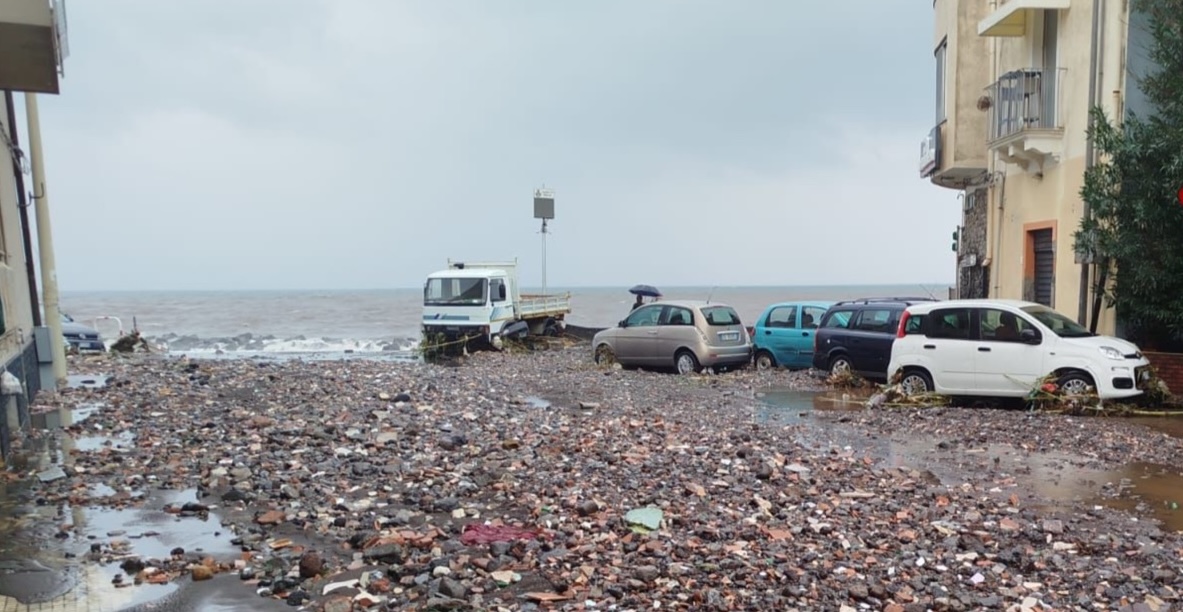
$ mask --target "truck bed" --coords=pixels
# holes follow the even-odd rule
[[[530,295],[522,294],[518,306],[518,314],[521,319],[532,319],[548,317],[560,317],[571,312],[570,294],[552,295]]]

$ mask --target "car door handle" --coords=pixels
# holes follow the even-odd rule
[[[802,336],[805,337],[809,337],[810,333],[811,332],[802,332]]]
[[[977,351],[982,352],[990,352],[992,348],[986,347],[978,347]]]
[[[923,348],[926,349],[931,350],[935,350],[936,348],[936,346],[935,345],[927,344],[928,345],[923,345]]]
[[[765,330],[765,335],[770,335],[772,334],[771,330]]]
[[[658,333],[658,331],[654,330],[652,331],[647,331],[648,335],[657,335]]]

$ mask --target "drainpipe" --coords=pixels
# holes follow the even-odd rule
[[[23,169],[18,158],[13,154],[12,164],[17,188],[19,217],[23,239],[23,245],[28,281],[33,322],[34,327],[40,327],[42,323],[40,309],[40,301],[37,294],[37,284],[28,212],[27,194],[25,190]],[[19,139],[17,134],[14,98],[10,90],[4,90],[4,97],[7,113],[7,123],[9,127],[11,141],[15,148],[19,146]]]
[[[1104,0],[1093,0],[1091,41],[1090,46],[1090,63],[1088,93],[1088,111],[1090,112],[1097,102],[1099,57],[1102,38],[1100,34],[1101,10]],[[1098,314],[1094,308],[1093,320],[1089,322],[1088,309],[1088,297],[1090,289],[1090,263],[1084,260],[1081,264],[1078,313],[1078,322],[1082,325],[1088,323],[1091,330],[1095,332]],[[1086,142],[1086,172],[1095,165],[1095,153],[1093,137],[1087,137]],[[1107,262],[1103,265],[1097,264],[1099,286],[1103,288],[1104,272],[1108,266]],[[1083,201],[1082,215],[1085,219],[1091,216],[1091,209],[1087,201]],[[1093,292],[1103,297],[1103,289]]]
[[[58,388],[64,386],[66,379],[65,341],[63,336],[56,273],[49,209],[37,99],[35,93],[25,91],[25,103],[30,144],[30,154],[34,185],[34,196],[42,279],[42,289],[44,298],[45,318],[49,330],[54,380]]]

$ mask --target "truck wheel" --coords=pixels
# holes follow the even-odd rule
[[[504,341],[501,335],[495,335],[491,337],[490,343],[494,349],[499,351],[503,350],[504,346]]]

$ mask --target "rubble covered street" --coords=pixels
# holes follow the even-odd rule
[[[689,377],[599,367],[578,347],[527,354],[477,354],[457,368],[373,360],[191,360],[140,355],[75,358],[70,367],[91,381],[41,400],[39,419],[61,418],[64,430],[33,430],[18,451],[40,459],[11,466],[5,505],[10,541],[39,549],[27,557],[44,568],[18,568],[17,575],[51,575],[40,601],[61,600],[88,584],[124,607],[171,600],[178,611],[207,600],[207,609],[421,609],[972,610],[1168,610],[1180,604],[1182,542],[1178,509],[1180,438],[1170,435],[1174,421],[1074,417],[1017,410],[865,409],[859,398],[815,394],[817,382],[804,373],[750,371]]]

